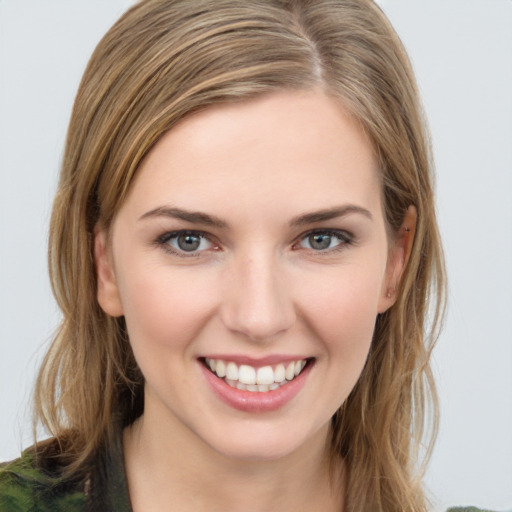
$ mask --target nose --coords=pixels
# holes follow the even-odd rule
[[[221,315],[225,326],[230,330],[241,334],[253,341],[263,341],[272,339],[290,329],[297,319],[290,287],[275,257],[269,256],[256,257],[252,256],[241,260],[235,264],[227,276],[224,284],[226,292],[224,296]]]

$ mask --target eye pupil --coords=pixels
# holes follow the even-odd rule
[[[182,250],[188,252],[196,251],[199,247],[201,242],[201,237],[189,233],[185,233],[178,236],[177,241],[178,247]]]
[[[309,240],[310,246],[314,249],[319,250],[323,250],[329,248],[331,241],[331,235],[327,234],[318,233],[309,235]]]

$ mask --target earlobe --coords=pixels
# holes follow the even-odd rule
[[[96,227],[94,234],[94,257],[96,270],[97,288],[97,300],[103,310],[109,315],[115,317],[123,316],[123,310],[116,281],[114,269],[108,249],[108,238],[106,232]]]
[[[407,210],[402,224],[398,232],[389,256],[386,272],[386,277],[383,284],[378,312],[383,313],[393,305],[397,298],[397,293],[402,275],[407,265],[411,252],[414,240],[417,217],[417,212],[415,207],[411,205]]]

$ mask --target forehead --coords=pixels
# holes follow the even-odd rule
[[[166,204],[171,203],[203,210],[212,207],[219,208],[239,204],[266,209],[271,202],[294,208],[323,208],[327,205],[357,201],[367,208],[380,194],[380,181],[377,163],[372,146],[360,124],[345,110],[341,102],[320,92],[308,91],[274,93],[239,103],[214,106],[186,118],[162,137],[141,164],[127,202],[137,209],[144,209],[159,203]]]

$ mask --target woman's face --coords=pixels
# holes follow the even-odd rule
[[[330,419],[351,392],[365,364],[377,315],[393,304],[393,291],[404,258],[399,244],[390,248],[384,219],[379,171],[372,147],[359,126],[336,101],[319,92],[282,92],[234,105],[217,106],[185,119],[160,140],[143,162],[129,195],[113,222],[110,246],[103,231],[95,236],[99,302],[109,315],[124,315],[135,357],[146,380],[144,421],[165,435],[203,445],[229,457],[248,459],[275,459],[315,443],[325,443]]]

